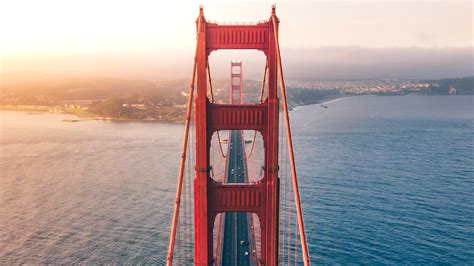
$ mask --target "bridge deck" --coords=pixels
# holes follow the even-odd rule
[[[243,212],[228,212],[225,214],[224,235],[222,257],[222,265],[253,265],[252,260],[251,235],[249,234],[250,222],[248,214]],[[227,177],[226,179],[228,183],[243,183],[248,182],[244,149],[244,142],[242,136],[242,131],[238,130],[232,130],[230,134],[229,150],[227,160]]]

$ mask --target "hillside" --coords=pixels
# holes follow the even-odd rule
[[[445,95],[449,94],[449,88],[456,88],[456,94],[461,95],[474,95],[474,76],[469,77],[457,78],[449,78],[437,80],[431,80],[427,81],[438,85],[438,87],[433,87],[430,94],[437,95]]]

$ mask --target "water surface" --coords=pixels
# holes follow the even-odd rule
[[[474,106],[472,96],[405,96],[401,97],[353,97],[330,102],[327,109],[316,105],[297,108],[291,114],[297,163],[309,246],[313,261],[317,264],[347,263],[368,264],[410,264],[425,263],[474,264]],[[109,123],[98,121],[67,123],[61,120],[72,116],[47,114],[34,115],[18,112],[0,112],[0,264],[39,263],[164,263],[181,145],[183,125],[146,123]]]

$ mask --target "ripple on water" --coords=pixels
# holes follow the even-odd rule
[[[328,109],[312,106],[301,107],[291,113],[297,164],[310,253],[316,264],[474,264],[474,250],[474,133],[474,116],[472,112],[472,97],[355,97],[327,103]],[[82,122],[78,123],[63,123],[60,115],[29,116],[14,112],[1,112],[2,126],[0,170],[0,264],[16,264],[129,263],[162,264],[165,258],[183,126],[164,124]]]

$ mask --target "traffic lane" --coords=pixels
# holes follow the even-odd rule
[[[246,213],[241,212],[237,213],[227,212],[225,219],[224,240],[223,261],[223,265],[250,265],[250,255],[248,241],[248,218]],[[229,151],[227,161],[227,183],[241,183],[245,182],[244,165],[244,156],[241,131],[232,131],[229,146]]]
[[[234,228],[234,213],[228,211],[225,215],[225,224],[224,237],[223,258],[223,265],[235,265],[236,259],[235,244],[234,244],[236,240],[233,228]]]

